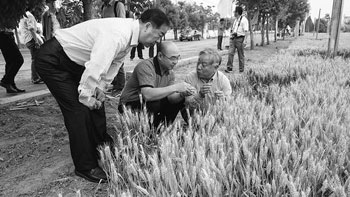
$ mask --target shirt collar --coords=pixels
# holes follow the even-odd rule
[[[197,74],[198,79],[204,83],[210,83],[217,79],[218,77],[218,71],[216,71],[216,73],[207,81],[199,78]]]
[[[139,20],[133,20],[132,25],[133,29],[132,30],[132,35],[130,45],[132,47],[137,47],[138,43],[139,35],[139,28],[140,30]]]

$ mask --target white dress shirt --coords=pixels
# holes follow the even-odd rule
[[[247,18],[243,16],[239,16],[241,17],[236,18],[232,27],[233,33],[237,33],[238,36],[245,36],[245,32],[249,30],[249,26]]]
[[[132,47],[138,45],[139,29],[139,21],[137,20],[120,18],[106,18],[102,19],[95,19],[87,21],[66,29],[58,29],[55,37],[62,46],[65,52],[70,59],[76,63],[85,67],[85,69],[82,75],[78,89],[80,96],[90,97],[95,95],[96,88],[99,88],[104,91],[107,84],[110,84],[120,68],[122,63]]]
[[[21,43],[25,44],[32,40],[33,38],[33,36],[30,30],[32,28],[36,35],[37,33],[37,22],[34,16],[28,11],[27,11],[25,16],[20,20],[19,25],[19,36]],[[37,38],[40,38],[39,34],[38,36],[37,34]]]

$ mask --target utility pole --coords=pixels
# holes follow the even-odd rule
[[[332,58],[336,57],[339,42],[340,28],[341,24],[341,20],[344,2],[344,0],[333,0],[333,4],[331,21],[330,28],[331,28],[329,32],[330,32],[329,40],[328,45],[328,53],[326,54]]]
[[[319,13],[317,25],[316,34],[316,41],[318,39],[318,35],[320,22],[320,17],[321,9],[319,9]]]

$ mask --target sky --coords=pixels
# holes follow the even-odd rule
[[[321,8],[321,17],[324,17],[327,12],[331,17],[331,12],[333,4],[333,0],[308,0],[310,5],[310,15],[312,18],[313,19],[318,17],[319,8],[320,10]],[[216,8],[219,1],[220,0],[186,0],[184,1],[191,2],[195,2],[198,4],[203,3],[203,5],[207,5],[214,6],[216,7],[212,10],[216,11],[217,8]],[[343,16],[350,16],[350,0],[343,0],[344,2],[343,12]],[[177,0],[172,0],[176,2]]]

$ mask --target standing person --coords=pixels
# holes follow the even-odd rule
[[[22,43],[25,43],[26,47],[30,50],[32,63],[31,64],[31,80],[33,84],[39,84],[44,82],[42,80],[36,71],[35,69],[34,62],[35,57],[36,59],[37,52],[39,48],[43,43],[43,40],[37,32],[38,32],[37,22],[35,18],[31,13],[30,11],[27,11],[25,16],[20,20],[19,25],[19,29]]]
[[[222,50],[222,44],[223,36],[225,29],[225,23],[224,25],[225,19],[221,18],[220,21],[218,28],[218,39],[217,48],[218,50]]]
[[[75,174],[88,180],[93,182],[106,181],[106,174],[98,165],[98,154],[97,147],[106,143],[112,143],[112,138],[107,134],[106,125],[106,120],[104,104],[105,96],[105,89],[107,85],[112,82],[126,56],[130,51],[132,46],[136,46],[140,42],[147,46],[151,46],[164,35],[169,28],[169,21],[165,13],[158,9],[150,9],[143,13],[139,20],[116,18],[95,19],[86,21],[66,29],[57,30],[55,37],[43,44],[39,50],[35,65],[39,74],[42,78],[57,101],[63,114],[65,125],[68,131],[72,158],[75,166]]]
[[[137,46],[132,48],[130,55],[130,60],[132,61],[135,57],[135,55],[136,49],[138,54],[139,59],[145,59],[143,58],[143,54],[142,50],[144,49],[143,45],[139,43]]]
[[[5,73],[2,79],[1,78],[0,86],[4,87],[5,88],[7,93],[22,93],[26,90],[17,88],[16,83],[15,85],[14,79],[23,63],[24,62],[22,54],[21,54],[17,45],[15,41],[14,34],[12,30],[4,27],[0,25],[0,47],[1,51],[6,63],[5,66]]]
[[[184,106],[184,98],[194,92],[194,88],[185,82],[175,84],[175,76],[173,69],[178,62],[180,55],[178,48],[173,42],[162,42],[160,45],[160,50],[155,57],[142,61],[136,66],[132,75],[126,85],[120,98],[120,104],[118,108],[119,112],[123,113],[123,105],[135,111],[139,111],[143,108],[142,103],[144,103],[149,113],[153,114],[153,126],[156,128],[162,123],[170,124],[174,121],[178,113]],[[143,101],[140,101],[140,93],[142,96]]]
[[[143,55],[142,51],[144,47],[142,44],[143,43],[140,43],[136,46],[138,47],[133,47],[130,54],[130,60],[132,61],[134,59],[136,50],[137,48],[137,51],[139,59],[143,59]],[[139,19],[140,15],[139,11],[138,13],[137,11],[135,14],[135,20]]]
[[[124,4],[125,2],[114,0],[103,0],[104,4],[102,6],[101,14],[102,18],[108,18],[112,17],[123,18],[127,18],[126,15],[126,10]],[[126,77],[125,71],[124,68],[124,64],[123,62],[117,74],[114,78],[111,84],[113,85],[112,90],[111,89],[112,96],[116,96],[120,94],[125,85]]]
[[[104,18],[114,17],[123,18],[127,18],[126,16],[126,12],[124,4],[125,3],[124,1],[112,0],[103,0],[103,3],[101,11],[101,17]]]
[[[229,51],[229,55],[227,64],[227,68],[224,72],[232,72],[233,66],[233,60],[236,49],[237,49],[239,60],[239,72],[244,72],[244,44],[245,46],[247,42],[246,39],[245,39],[249,29],[248,22],[249,21],[245,18],[247,17],[242,16],[243,11],[242,7],[237,6],[235,9],[234,14],[235,18],[236,18],[232,27],[231,32]]]
[[[55,33],[60,27],[60,25],[57,19],[56,15],[57,9],[55,4],[55,0],[46,0],[46,5],[48,6],[48,10],[43,13],[42,18],[42,22],[43,34],[45,41],[47,41],[53,37],[54,37]]]

